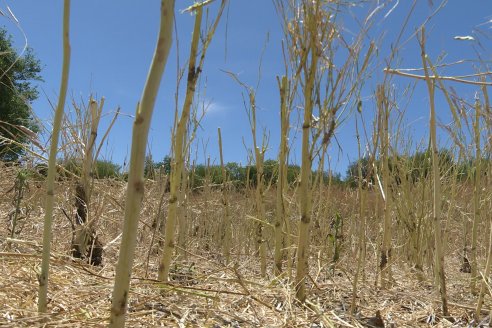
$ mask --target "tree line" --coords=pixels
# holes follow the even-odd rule
[[[388,159],[390,176],[394,183],[399,184],[404,180],[414,183],[427,179],[431,175],[432,167],[432,155],[429,149],[424,151],[417,151],[412,155],[396,155]],[[466,160],[458,160],[451,150],[444,148],[438,151],[440,174],[443,177],[454,175],[458,181],[462,182],[470,179],[474,176],[477,158],[469,158]],[[351,162],[347,169],[346,174],[345,183],[352,187],[356,187],[359,179],[359,165],[361,170],[361,176],[365,185],[375,185],[377,182],[377,173],[382,164],[380,159],[372,159],[366,156],[358,160]],[[491,163],[491,159],[487,157],[480,158],[482,165],[486,165]]]
[[[226,180],[238,190],[247,187],[256,187],[257,177],[257,167],[253,164],[242,165],[236,162],[228,162],[225,166],[226,177],[224,179],[220,165],[214,164],[195,164],[187,165],[186,173],[189,189],[199,189],[204,187],[207,183],[212,186],[221,184]],[[400,155],[389,158],[390,177],[394,183],[399,184],[404,179],[413,183],[427,179],[430,175],[432,166],[430,150],[416,152],[412,155]],[[377,173],[381,166],[380,159],[372,159],[366,156],[351,162],[347,168],[345,178],[340,173],[323,171],[323,183],[342,186],[357,187],[359,176],[359,165],[361,169],[361,175],[365,187],[377,184]],[[441,176],[455,175],[458,181],[467,181],[473,177],[477,159],[473,158],[463,161],[457,161],[449,149],[441,149],[438,154]],[[92,174],[94,178],[101,179],[111,178],[126,181],[129,177],[122,166],[109,160],[97,160]],[[153,161],[151,156],[147,156],[145,161],[144,174],[146,179],[157,180],[165,176],[169,177],[172,167],[172,160],[171,156],[166,156],[160,161]],[[59,161],[58,175],[62,178],[70,178],[70,176],[80,176],[82,168],[82,162],[75,159]],[[268,185],[275,185],[278,177],[278,160],[269,159],[264,162],[263,181]],[[287,179],[289,185],[294,185],[299,182],[300,166],[295,164],[288,164]],[[46,164],[38,164],[33,168],[37,175],[45,176],[47,168]],[[313,183],[320,174],[317,170],[313,170],[311,175]],[[491,164],[490,158],[481,158],[482,165]]]

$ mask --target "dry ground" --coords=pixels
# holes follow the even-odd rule
[[[189,199],[190,236],[186,242],[186,249],[175,262],[171,284],[164,285],[154,280],[157,274],[158,256],[154,250],[149,250],[153,234],[152,223],[158,211],[158,185],[149,181],[142,211],[127,320],[127,327],[364,327],[379,310],[386,327],[465,327],[470,325],[476,300],[468,291],[468,274],[460,272],[459,238],[451,239],[446,260],[451,317],[446,319],[441,316],[439,297],[434,289],[430,272],[424,271],[422,279],[398,257],[395,262],[393,286],[385,291],[375,286],[377,239],[368,238],[364,280],[359,283],[356,314],[352,317],[349,312],[352,295],[352,281],[356,266],[355,247],[347,241],[342,249],[341,258],[334,270],[328,267],[324,256],[325,248],[316,246],[312,248],[309,304],[298,304],[294,301],[292,289],[285,280],[275,280],[271,275],[260,279],[258,261],[247,241],[251,238],[250,223],[244,214],[251,213],[253,207],[245,195],[235,194],[231,202],[234,218],[234,260],[229,266],[225,265],[213,236],[220,225],[220,195],[217,191],[209,195],[191,195]],[[105,246],[103,267],[94,267],[68,257],[71,237],[71,226],[62,212],[73,213],[73,183],[67,181],[59,182],[56,193],[57,198],[53,228],[52,256],[49,285],[49,312],[43,316],[37,313],[38,270],[40,263],[43,217],[43,186],[30,181],[28,192],[22,202],[24,209],[29,206],[29,213],[21,222],[22,228],[15,240],[8,245],[9,212],[13,210],[13,192],[8,192],[14,183],[15,169],[2,168],[0,177],[0,327],[98,327],[107,325],[124,207],[125,184],[117,181],[96,181],[92,207],[97,217],[99,235]],[[486,295],[484,309],[491,309],[491,299]],[[484,311],[484,326],[488,326],[488,311]],[[372,223],[373,235],[377,235],[378,224]],[[459,233],[459,224],[448,233]],[[271,200],[266,207],[273,209]],[[269,243],[270,256],[273,249]]]

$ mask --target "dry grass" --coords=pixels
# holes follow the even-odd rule
[[[356,198],[353,191],[343,189],[332,191],[330,203],[346,220],[341,258],[334,270],[328,266],[327,247],[323,242],[323,235],[330,223],[321,219],[319,231],[313,235],[310,275],[308,285],[309,301],[306,305],[294,302],[294,289],[284,280],[276,280],[269,274],[264,280],[260,278],[259,260],[254,254],[254,223],[245,215],[254,213],[253,199],[240,193],[233,194],[230,201],[233,231],[231,255],[232,264],[225,267],[220,244],[215,238],[221,219],[221,194],[217,191],[207,196],[207,205],[202,194],[191,194],[189,200],[190,208],[188,217],[191,223],[185,258],[175,259],[171,276],[171,283],[164,285],[155,280],[159,258],[155,251],[150,253],[148,270],[146,265],[152,233],[152,224],[157,210],[158,184],[149,180],[139,226],[137,250],[129,300],[127,327],[149,327],[153,326],[180,327],[363,327],[379,310],[387,327],[412,327],[433,325],[437,327],[463,327],[470,323],[476,299],[468,293],[469,275],[459,271],[462,224],[459,218],[448,222],[448,248],[446,252],[446,266],[451,318],[443,318],[440,314],[439,294],[434,290],[431,269],[420,275],[406,264],[398,249],[405,245],[395,246],[394,282],[391,288],[384,290],[374,286],[381,223],[369,217],[365,278],[359,284],[357,314],[351,318],[349,314],[356,249],[350,220],[355,220]],[[14,183],[16,168],[3,167],[0,171],[1,196],[0,201],[0,327],[97,327],[108,325],[115,264],[117,260],[126,185],[118,181],[96,181],[92,205],[97,217],[99,237],[105,244],[104,263],[103,267],[93,267],[69,257],[71,226],[61,209],[73,213],[73,185],[69,180],[57,183],[50,276],[48,314],[37,314],[37,273],[41,260],[41,246],[44,190],[42,185],[31,181],[30,189],[22,203],[31,207],[28,217],[21,220],[23,229],[10,250],[6,249],[8,233],[8,212],[12,210],[12,193],[6,193]],[[273,218],[275,192],[266,194],[267,217]],[[273,239],[268,240],[270,274],[273,264]],[[484,310],[489,311],[492,306],[490,297],[486,296]]]

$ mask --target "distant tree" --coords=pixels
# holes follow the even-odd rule
[[[360,163],[362,174],[362,178],[365,184],[374,184],[375,182],[374,174],[373,170],[370,166],[370,161],[368,157],[363,157],[349,164],[346,174],[346,180],[348,184],[352,187],[356,187],[358,179],[359,174],[358,171]]]
[[[153,160],[152,156],[151,155],[147,155],[145,158],[144,165],[144,177],[148,179],[155,179],[156,171],[156,164]]]
[[[301,169],[299,165],[288,165],[287,170],[287,178],[288,184],[295,184],[298,179],[300,172]]]
[[[169,156],[165,156],[162,162],[163,163],[158,163],[160,167],[161,167],[165,174],[170,174],[171,170],[171,157]]]
[[[325,184],[328,184],[331,179],[331,185],[342,185],[344,184],[344,180],[342,178],[341,173],[337,172],[324,172],[323,175],[323,180]]]
[[[165,156],[163,160],[159,162],[154,162],[152,157],[151,155],[147,155],[145,159],[144,172],[144,176],[149,179],[154,179],[156,178],[158,174],[165,174],[169,175],[171,171],[171,162],[172,160],[170,156]]]
[[[415,182],[419,180],[427,178],[431,172],[432,168],[432,155],[430,149],[422,152],[417,152],[409,158],[410,164],[410,172],[412,181]],[[455,166],[453,155],[451,151],[447,149],[441,149],[438,153],[440,172],[441,175],[448,175]]]
[[[246,181],[249,180],[249,187],[251,187],[255,188],[257,184],[257,169],[255,165],[249,165],[245,167],[245,184],[246,186]]]
[[[30,107],[30,103],[38,98],[38,92],[36,86],[32,86],[32,81],[42,81],[39,74],[41,70],[40,62],[35,57],[31,48],[27,48],[21,57],[12,46],[12,39],[5,29],[0,28],[0,160],[5,161],[16,161],[24,152],[22,147],[8,142],[8,140],[14,140],[20,143],[27,143],[28,139],[24,128],[27,128],[34,132],[38,132],[39,128],[34,120]]]
[[[245,178],[246,174],[244,170],[238,163],[234,162],[230,162],[225,165],[230,180],[234,182],[239,182],[244,183]]]
[[[276,183],[278,170],[278,161],[276,160],[270,159],[265,161],[264,162],[264,180],[267,184],[268,183],[272,182],[274,184]]]

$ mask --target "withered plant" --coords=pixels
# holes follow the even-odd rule
[[[127,309],[130,279],[133,264],[139,215],[144,191],[144,161],[149,129],[156,98],[172,41],[172,29],[174,21],[174,0],[162,0],[160,10],[160,25],[157,43],[147,79],[140,102],[137,107],[133,129],[130,165],[128,176],[128,187],[126,196],[124,226],[119,255],[112,298],[110,327],[123,327],[125,323],[125,316]]]
[[[292,78],[299,86],[299,100],[303,111],[302,132],[302,161],[298,194],[300,214],[297,254],[296,292],[298,300],[305,301],[307,296],[305,285],[308,273],[310,230],[311,226],[313,199],[311,180],[312,164],[313,158],[331,141],[342,114],[349,111],[354,104],[354,97],[361,86],[362,78],[365,74],[373,54],[374,47],[372,43],[365,48],[363,41],[367,32],[367,26],[363,26],[351,43],[345,40],[336,19],[337,6],[344,5],[308,1],[302,1],[275,1],[281,20]],[[343,62],[335,66],[335,59],[339,56],[346,56]]]
[[[173,135],[173,161],[170,182],[170,188],[168,214],[165,226],[164,247],[159,267],[158,279],[166,282],[169,278],[169,273],[172,257],[175,251],[175,229],[178,217],[179,197],[180,193],[185,191],[180,191],[185,164],[187,127],[188,127],[191,109],[195,95],[197,82],[202,71],[207,50],[210,44],[221,17],[226,4],[228,0],[222,0],[219,10],[215,19],[210,28],[206,31],[205,36],[201,39],[200,37],[202,25],[203,10],[206,3],[201,3],[191,6],[187,10],[195,13],[195,21],[191,43],[190,53],[188,61],[188,69],[186,95],[180,117]],[[200,38],[202,42],[201,48],[199,53],[199,48]]]

